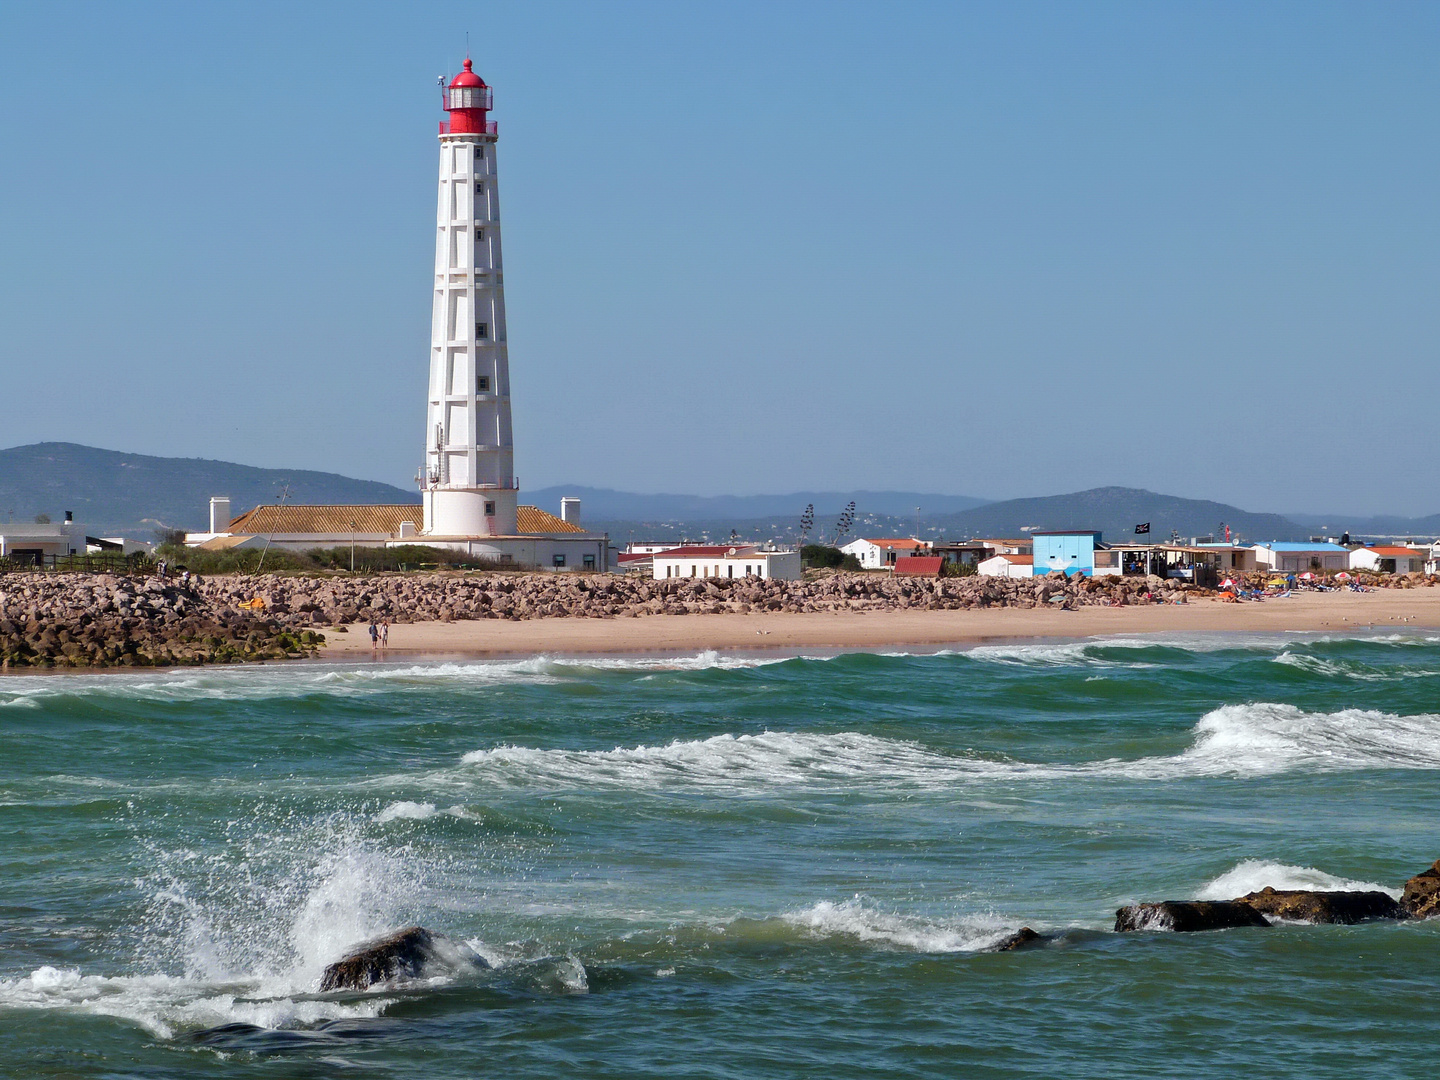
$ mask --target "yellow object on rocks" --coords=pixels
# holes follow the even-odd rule
[[[238,606],[244,609],[255,611],[260,611],[265,609],[266,605],[262,597],[257,596],[248,601],[241,602]]]

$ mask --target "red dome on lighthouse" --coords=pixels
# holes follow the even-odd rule
[[[486,114],[492,107],[492,92],[485,82],[473,72],[472,61],[467,57],[464,63],[464,70],[453,78],[444,92],[444,108],[450,115],[449,123],[441,126],[441,134],[496,134],[494,123],[487,120]]]
[[[483,87],[487,85],[480,77],[473,72],[472,60],[467,57],[464,62],[464,70],[456,76],[449,84],[450,88],[471,87]]]

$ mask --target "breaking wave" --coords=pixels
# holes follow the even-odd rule
[[[1355,709],[1320,714],[1284,704],[1261,703],[1221,707],[1203,716],[1192,730],[1192,744],[1180,754],[1132,759],[1112,759],[1069,765],[941,754],[919,743],[857,733],[768,732],[754,735],[727,734],[700,740],[678,740],[665,745],[595,750],[545,749],[509,746],[473,751],[461,758],[472,780],[503,787],[748,790],[759,788],[834,786],[943,788],[974,781],[1078,778],[1160,780],[1194,777],[1255,777],[1293,771],[1329,772],[1378,768],[1440,769],[1440,715],[1407,716]]]
[[[925,953],[973,952],[993,947],[1020,927],[1018,923],[1004,921],[997,916],[971,916],[947,921],[882,911],[858,896],[842,903],[823,901],[804,909],[788,912],[780,917],[782,922],[814,938],[840,938],[878,947]]]
[[[1375,883],[1339,877],[1314,868],[1261,860],[1245,860],[1204,885],[1194,898],[1202,900],[1229,900],[1270,887],[1280,890],[1360,891],[1382,891],[1398,899],[1402,890]]]

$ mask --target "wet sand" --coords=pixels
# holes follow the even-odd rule
[[[1313,593],[1234,605],[1199,599],[1186,605],[1152,605],[1120,608],[1086,607],[1075,610],[997,608],[980,610],[659,615],[608,619],[552,618],[521,621],[493,620],[391,624],[388,657],[427,655],[475,656],[735,650],[959,645],[1029,638],[1073,638],[1140,633],[1334,631],[1392,628],[1440,629],[1440,587],[1411,590],[1380,590],[1369,593]],[[357,624],[344,634],[328,631],[322,658],[369,659],[372,653],[366,624]]]

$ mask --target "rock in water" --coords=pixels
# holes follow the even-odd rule
[[[1152,930],[1157,931],[1190,932],[1242,927],[1266,927],[1271,925],[1260,912],[1244,901],[1168,901],[1132,905],[1119,909],[1116,914],[1115,932]]]
[[[1386,893],[1378,891],[1346,891],[1276,890],[1271,886],[1260,891],[1247,894],[1239,900],[1265,915],[1289,920],[1316,923],[1352,924],[1373,919],[1406,919],[1410,913]]]
[[[1431,867],[1408,880],[1404,886],[1401,903],[1408,911],[1412,917],[1421,919],[1434,917],[1440,914],[1440,859]]]
[[[364,990],[375,984],[402,978],[416,978],[422,975],[427,966],[440,964],[450,969],[489,967],[484,960],[467,948],[420,926],[413,926],[360,944],[342,958],[325,969],[320,988],[322,992],[341,989]]]
[[[991,947],[990,951],[1012,951],[1044,941],[1042,935],[1027,926],[1022,926],[1018,931],[1007,936]]]

